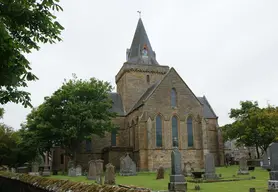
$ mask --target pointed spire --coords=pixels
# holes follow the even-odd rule
[[[137,26],[133,39],[130,49],[127,49],[127,61],[128,63],[141,64],[158,65],[158,61],[157,63],[156,58],[155,52],[152,49],[151,45],[146,32],[141,18],[139,18]]]

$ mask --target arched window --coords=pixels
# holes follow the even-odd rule
[[[147,74],[146,79],[146,80],[149,85],[150,81],[150,76],[148,75]]]
[[[111,133],[111,146],[116,146],[116,139],[117,133],[116,129],[113,129]]]
[[[91,152],[92,150],[92,145],[91,138],[90,140],[86,140],[86,152]]]
[[[188,140],[188,147],[193,147],[194,142],[193,141],[193,132],[192,119],[193,118],[189,117],[187,119],[187,126]]]
[[[172,145],[175,137],[176,137],[178,142],[178,120],[176,116],[173,116],[172,119]]]
[[[172,87],[171,94],[171,105],[172,107],[176,107],[177,103],[177,97],[176,90],[173,88]]]
[[[156,118],[156,147],[162,147],[162,121],[161,116],[158,115]]]

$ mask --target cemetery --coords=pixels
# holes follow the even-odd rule
[[[32,164],[32,168],[29,173],[27,167],[19,168],[18,170],[6,168],[0,172],[0,191],[4,186],[14,188],[16,183],[23,183],[16,185],[24,188],[24,184],[28,184],[29,188],[33,185],[35,191],[64,191],[71,190],[72,192],[85,190],[94,192],[102,190],[107,191],[141,191],[139,192],[156,191],[183,192],[190,191],[200,191],[211,192],[216,190],[227,191],[255,191],[259,192],[270,191],[277,191],[278,185],[278,165],[275,164],[278,162],[278,143],[275,142],[270,145],[268,151],[270,158],[270,163],[266,167],[267,162],[264,162],[264,166],[258,167],[251,171],[248,170],[247,162],[245,158],[241,158],[238,165],[219,167],[214,167],[214,160],[212,154],[207,154],[205,158],[205,166],[201,178],[197,178],[192,174],[188,172],[185,175],[185,170],[182,170],[182,165],[180,153],[177,147],[177,142],[175,139],[171,157],[171,170],[166,170],[161,166],[154,172],[137,172],[135,165],[128,153],[121,159],[121,168],[117,173],[115,167],[109,162],[104,168],[102,160],[91,160],[89,163],[89,171],[85,172],[79,164],[75,168],[71,162],[69,164],[70,167],[67,175],[60,173],[56,175],[45,174],[46,170],[50,171],[46,165],[43,171],[39,171],[37,163]]]

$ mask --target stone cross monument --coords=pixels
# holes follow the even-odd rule
[[[178,148],[178,143],[177,138],[174,138],[173,145],[173,150],[171,154],[171,170],[170,181],[168,184],[168,188],[169,192],[186,192],[187,185],[185,179],[184,175],[182,174],[181,161],[181,155]]]
[[[50,176],[51,172],[50,174],[49,163],[49,157],[48,150],[45,155],[45,162],[43,171],[42,176]]]

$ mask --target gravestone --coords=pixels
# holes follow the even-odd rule
[[[100,159],[95,161],[96,163],[96,183],[100,184],[101,186],[103,182],[102,183],[103,168],[103,160]]]
[[[24,167],[26,166],[22,167],[18,167],[17,169],[17,173],[27,173],[27,175],[29,171],[28,167]]]
[[[77,176],[76,173],[76,168],[72,167],[70,168],[69,168],[68,172],[68,176],[72,177],[76,177]]]
[[[157,173],[156,177],[157,181],[159,179],[164,179],[164,167],[163,166],[159,166],[158,170],[157,168]]]
[[[269,169],[270,167],[269,157],[270,153],[269,150],[269,146],[265,152],[264,151],[262,162],[262,168],[265,169]]]
[[[33,162],[32,165],[31,169],[32,173],[30,174],[35,175],[39,175],[39,163],[37,162]]]
[[[105,178],[104,184],[113,185],[115,185],[115,167],[110,163],[109,163],[106,165]]]
[[[90,162],[89,160],[89,170],[87,175],[87,179],[90,180],[96,180],[97,171],[96,168],[96,161],[95,160],[91,160]]]
[[[278,141],[275,142],[270,144],[269,148],[270,158],[270,165],[271,171],[269,173],[269,177],[270,177],[268,181],[268,191],[271,192],[277,192],[278,190]]]
[[[11,172],[14,173],[16,173],[16,169],[15,168],[11,168]]]
[[[136,164],[133,162],[128,153],[127,153],[125,157],[121,158],[120,169],[120,173],[118,173],[122,176],[132,176],[136,175]]]
[[[215,172],[215,165],[214,158],[213,154],[209,153],[205,155],[205,173],[204,175],[205,179],[218,179],[218,177]]]
[[[187,185],[185,179],[184,175],[182,174],[181,161],[181,155],[179,151],[178,146],[177,138],[174,138],[173,145],[173,150],[171,154],[171,170],[170,181],[168,184],[168,191],[171,192],[186,192]]]
[[[48,152],[45,152],[47,153],[43,156],[45,156],[44,165],[43,169],[42,176],[50,176],[51,175],[49,165],[49,159]]]
[[[239,160],[239,170],[237,174],[240,175],[249,175],[248,166],[247,165],[247,161],[245,157],[241,157]]]
[[[191,171],[192,173],[192,167],[191,162],[186,162],[184,163],[183,174],[185,176],[191,176],[192,175]]]
[[[82,176],[82,167],[79,165],[77,165],[76,168],[76,176]]]
[[[96,163],[96,174],[98,175],[102,175],[103,173],[103,160],[100,159],[95,161]]]

